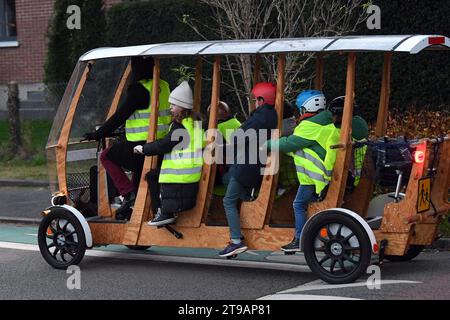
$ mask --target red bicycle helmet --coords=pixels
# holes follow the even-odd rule
[[[257,99],[259,98],[263,98],[265,103],[270,105],[274,105],[275,104],[276,92],[276,86],[274,83],[262,82],[258,83],[253,87],[252,92]]]

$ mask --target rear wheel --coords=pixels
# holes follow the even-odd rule
[[[84,256],[86,249],[86,243],[84,231],[78,219],[71,213],[63,209],[58,209],[53,211],[43,218],[40,224],[38,232],[38,242],[40,251],[45,261],[53,267],[57,269],[65,269],[71,265],[76,265],[80,263]]]
[[[424,247],[423,245],[411,245],[408,249],[405,254],[401,256],[389,255],[385,255],[385,259],[386,259],[392,262],[404,262],[409,261],[415,258],[423,251]]]
[[[311,270],[324,281],[333,284],[339,284],[353,282],[365,273],[370,263],[371,255],[371,244],[368,236],[365,230],[357,221],[350,217],[341,213],[332,211],[316,214],[304,230],[304,236],[302,246],[307,263]]]

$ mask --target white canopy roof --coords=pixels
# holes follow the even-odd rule
[[[343,52],[358,51],[367,52],[371,51],[392,52],[404,52],[412,54],[416,54],[425,49],[450,49],[450,41],[448,37],[437,35],[387,35],[385,36],[360,36],[313,38],[296,38],[253,40],[205,41],[168,43],[114,48],[103,48],[95,49],[83,55],[79,60],[86,61],[107,58],[133,56],[176,56],[195,55],[248,54],[263,54],[297,52]]]

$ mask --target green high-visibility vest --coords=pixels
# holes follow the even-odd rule
[[[234,131],[238,129],[241,125],[241,122],[235,118],[232,118],[228,120],[218,124],[218,129],[224,138],[226,142],[229,142],[230,138]]]
[[[359,185],[361,177],[363,166],[365,161],[365,157],[367,150],[367,146],[365,145],[363,146],[355,148],[353,148],[353,160],[352,158],[353,164],[352,175],[354,179],[353,186],[356,187]],[[352,137],[352,141],[354,141],[361,142],[366,140],[367,139],[357,140],[353,138]],[[340,136],[340,130],[341,129],[337,128],[337,132]]]
[[[316,152],[309,148],[304,148],[290,154],[294,159],[297,173],[297,177],[301,185],[315,185],[315,190],[318,195],[328,184],[331,180],[332,171],[336,160],[337,153],[337,149],[331,149],[330,146],[339,143],[339,135],[334,124],[322,125],[307,120],[303,120],[296,128],[293,134],[302,138],[315,141],[327,152],[324,161],[319,157]]]
[[[146,141],[148,138],[148,134],[150,121],[151,107],[151,100],[148,107],[148,108],[135,111],[127,120],[125,124],[126,138],[127,140],[132,142],[139,141]],[[158,125],[156,137],[161,140],[168,132],[171,120],[170,105],[168,101],[170,93],[169,85],[165,80],[160,80],[159,106],[158,119]],[[141,80],[140,82],[149,93],[150,97],[152,92],[153,80]]]
[[[367,147],[365,144],[364,146],[356,148],[354,148],[353,155],[353,171],[352,173],[354,178],[354,182],[353,184],[356,188],[359,184],[365,159],[365,156],[367,151]],[[359,141],[354,139],[353,139],[355,141]]]
[[[182,124],[189,134],[189,146],[185,149],[172,150],[172,152],[165,154],[163,160],[159,177],[159,183],[195,183],[200,181],[203,163],[203,156],[202,152],[204,131],[199,124],[189,117],[182,120]]]

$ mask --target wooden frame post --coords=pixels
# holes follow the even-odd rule
[[[68,196],[67,183],[67,149],[70,133],[72,126],[73,119],[78,105],[79,100],[91,68],[94,62],[90,61],[86,65],[83,72],[74,95],[70,104],[68,112],[63,125],[56,149],[56,155],[58,175],[58,179],[59,187],[60,191]]]
[[[98,201],[98,214],[103,217],[111,217],[112,215],[111,208],[109,202],[107,188],[107,178],[106,171],[100,161],[99,163],[98,170],[98,188],[99,192]],[[116,111],[124,90],[127,82],[131,73],[131,63],[128,63],[123,75],[116,90],[116,92],[110,107],[106,120],[108,120]],[[106,148],[109,144],[108,138],[106,141]]]
[[[337,157],[333,171],[332,177],[326,197],[322,202],[311,203],[308,212],[308,217],[320,211],[332,208],[341,207],[346,187],[346,183],[351,159],[352,148],[351,135],[354,99],[355,81],[356,55],[353,51],[348,54],[347,74],[346,81],[346,91],[343,116],[342,117],[340,140],[340,144],[344,146],[343,148],[338,150]]]
[[[375,133],[377,137],[383,137],[386,133],[387,121],[389,108],[390,90],[391,68],[392,56],[392,52],[385,52],[384,55],[383,71],[380,97],[376,128]]]
[[[202,84],[203,62],[201,57],[198,57],[196,65],[195,81],[194,92],[194,106],[193,110],[196,112],[200,112],[201,106],[202,85]]]
[[[242,203],[240,212],[241,226],[242,228],[251,229],[262,229],[265,223],[270,220],[270,214],[274,201],[277,188],[279,161],[279,154],[276,151],[268,156],[268,166],[266,167],[258,197],[255,201]],[[275,105],[278,118],[278,131],[272,135],[272,139],[278,139],[281,134],[283,116],[285,80],[284,75],[286,63],[286,54],[280,54],[279,56],[277,72],[277,91]],[[275,170],[277,173],[273,174]]]
[[[149,214],[151,202],[149,195],[149,191],[148,184],[145,178],[147,172],[157,167],[157,156],[153,156],[151,157],[145,157],[142,173],[131,220],[128,225],[124,240],[125,244],[130,244],[132,245],[137,243],[142,225],[144,224],[144,220],[149,218]],[[153,81],[151,96],[151,111],[149,129],[147,142],[153,142],[156,138],[159,107],[160,69],[160,62],[159,58],[154,58]]]
[[[316,72],[315,77],[314,88],[317,90],[323,90],[324,82],[324,60],[323,55],[322,53],[318,53],[316,56]]]
[[[215,172],[215,163],[209,164],[204,162],[202,169],[202,173],[197,195],[196,206],[192,209],[181,213],[177,222],[177,226],[186,227],[200,227],[202,221],[208,212],[211,198],[212,190],[214,186]],[[209,129],[217,129],[217,112],[220,94],[221,72],[221,60],[220,56],[216,56],[214,61],[212,83],[211,107],[209,119]],[[207,158],[207,153],[214,157],[215,149],[216,144],[214,130],[208,130],[206,140],[207,138],[207,145],[204,152],[204,158]]]
[[[253,72],[253,86],[254,86],[261,81],[261,56],[257,54],[255,58],[255,64]],[[250,109],[249,111],[251,112],[255,110],[255,103],[254,101],[250,101],[249,105]],[[251,92],[249,92],[249,97],[251,94]]]
[[[360,182],[356,189],[346,197],[344,207],[356,212],[364,217],[366,216],[372,194],[373,194],[374,184],[373,178],[374,168],[368,153],[364,162],[364,172],[367,172],[366,176],[361,177]],[[378,114],[377,119],[377,123],[375,133],[377,137],[381,137],[386,134],[390,89],[391,67],[392,53],[386,52],[384,56],[383,70],[381,88]]]

